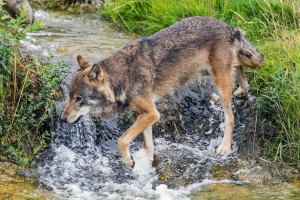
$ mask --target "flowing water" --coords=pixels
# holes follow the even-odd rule
[[[260,145],[259,140],[263,131],[268,131],[270,127],[259,127],[260,122],[263,118],[257,115],[255,109],[252,109],[256,98],[249,96],[243,99],[233,99],[233,108],[236,119],[233,148],[231,153],[223,156],[215,155],[215,149],[220,144],[224,129],[224,118],[218,95],[214,91],[208,76],[201,75],[196,83],[187,88],[182,89],[173,96],[158,103],[158,109],[162,116],[160,122],[155,124],[153,130],[154,134],[155,158],[153,164],[148,160],[143,149],[143,140],[139,136],[131,145],[130,150],[136,163],[134,170],[126,168],[121,160],[117,146],[117,139],[134,121],[134,113],[128,113],[108,122],[86,116],[77,125],[63,126],[58,120],[56,130],[57,134],[50,148],[43,153],[39,160],[38,168],[40,187],[52,191],[60,199],[160,199],[164,200],[209,199],[298,199],[300,193],[299,182],[287,183],[279,181],[282,174],[268,162],[260,158]],[[100,17],[89,14],[74,14],[49,11],[36,11],[35,16],[36,20],[40,19],[47,25],[41,32],[29,34],[29,41],[23,42],[24,49],[37,55],[49,56],[54,55],[55,61],[65,61],[73,73],[78,67],[76,57],[79,53],[87,60],[94,62],[106,57],[137,37],[136,35],[122,31],[115,26]],[[72,72],[67,78],[62,86],[65,95],[68,91],[67,86],[72,76]],[[57,103],[57,113],[60,114],[66,102],[62,101]],[[291,170],[287,173],[299,173]]]

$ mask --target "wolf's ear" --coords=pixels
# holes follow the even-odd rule
[[[86,61],[85,61],[81,55],[78,55],[77,58],[78,64],[79,62],[80,70],[83,70],[87,68],[88,67],[90,67],[90,64]]]
[[[104,73],[102,67],[98,64],[94,64],[91,70],[88,75],[89,80],[92,81],[97,81],[99,82],[97,83],[104,84]]]

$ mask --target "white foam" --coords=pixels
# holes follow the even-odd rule
[[[49,13],[46,12],[42,10],[36,10],[34,13],[34,17],[37,18],[49,18]]]
[[[156,192],[159,196],[159,199],[162,200],[187,200],[191,199],[186,195],[189,195],[190,192],[187,189],[183,188],[183,187],[176,190],[170,189],[167,188],[167,185],[162,184],[156,187]]]
[[[153,179],[153,175],[155,174],[155,168],[152,167],[152,162],[149,158],[145,150],[143,148],[133,154],[133,156],[135,163],[134,169],[132,170],[135,175],[137,175],[138,179],[138,181],[142,182],[151,179]]]

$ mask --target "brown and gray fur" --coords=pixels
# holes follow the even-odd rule
[[[183,20],[151,36],[141,38],[129,44],[109,57],[91,65],[80,56],[77,57],[80,68],[75,74],[70,87],[69,100],[61,116],[61,120],[68,123],[76,123],[82,115],[88,114],[99,116],[103,118],[111,118],[118,114],[127,110],[134,110],[137,114],[137,118],[133,125],[119,138],[118,145],[121,156],[126,165],[130,167],[135,166],[129,151],[130,142],[143,132],[145,143],[145,149],[152,160],[154,149],[152,138],[152,124],[159,120],[160,115],[155,106],[155,102],[168,95],[172,95],[175,91],[188,83],[200,70],[205,69],[210,73],[215,82],[225,114],[225,132],[222,142],[217,150],[217,154],[223,154],[231,150],[234,121],[231,106],[232,79],[234,69],[240,87],[233,94],[240,97],[248,94],[248,83],[242,67],[246,66],[259,69],[263,64],[263,55],[246,39],[243,31],[215,19],[206,17],[192,17]]]
[[[27,18],[24,24],[29,25],[27,24],[32,24],[34,20],[33,11],[33,10],[28,0],[4,0],[2,1],[6,4],[4,6],[3,4],[3,9],[7,11],[9,15],[13,18],[16,18],[21,15],[19,14],[21,13],[20,9],[23,9],[25,5],[26,8]]]

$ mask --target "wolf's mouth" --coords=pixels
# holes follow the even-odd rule
[[[65,125],[75,124],[79,122],[82,117],[82,115],[80,116],[73,122],[72,123],[64,122],[62,123]]]
[[[82,115],[78,117],[77,120],[75,120],[72,124],[78,123],[82,117]]]

